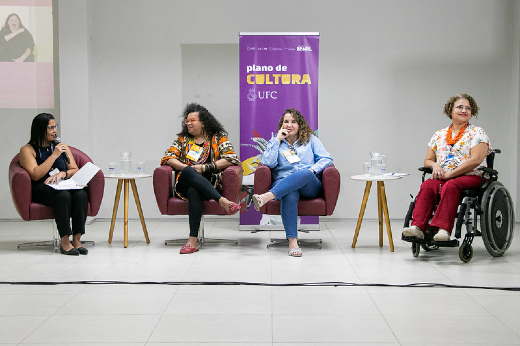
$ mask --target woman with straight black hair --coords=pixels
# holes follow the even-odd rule
[[[86,255],[89,251],[81,245],[81,237],[85,232],[85,226],[88,209],[88,197],[85,189],[75,190],[57,190],[48,185],[57,184],[62,180],[71,178],[79,169],[68,146],[63,143],[55,144],[58,126],[53,115],[46,113],[40,113],[33,119],[31,127],[31,136],[28,144],[22,147],[20,151],[20,164],[30,175],[32,182],[32,196],[34,202],[53,207],[55,220],[60,236],[60,252],[66,255]],[[69,162],[64,161],[63,153],[67,154]],[[70,235],[74,236],[71,242]],[[70,224],[72,218],[72,229]]]

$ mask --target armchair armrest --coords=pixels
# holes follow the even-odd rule
[[[88,198],[90,205],[90,216],[95,216],[98,214],[102,201],[104,193],[105,180],[103,172],[99,170],[89,183],[87,188],[88,190]]]
[[[323,195],[326,202],[326,215],[332,215],[336,205],[339,196],[340,188],[340,174],[336,167],[333,165],[324,169],[322,173],[322,183]]]
[[[167,165],[163,165],[158,167],[154,170],[153,177],[153,186],[157,204],[160,211],[162,215],[167,215],[167,207],[168,199],[173,196],[172,183],[172,176],[173,168]]]
[[[272,181],[271,171],[269,167],[264,165],[259,164],[255,172],[254,181],[254,190],[255,194],[262,194],[267,192],[271,189]]]
[[[230,166],[225,169],[222,174],[222,196],[231,201],[238,203],[238,199],[242,188],[243,170],[240,164],[237,166]]]
[[[103,172],[99,170],[90,181],[87,186],[88,196],[88,201],[90,205],[90,209],[89,216],[96,216],[99,211],[103,197],[104,191],[105,181]],[[75,161],[79,168],[81,168],[89,162],[93,163],[92,159],[85,153],[75,147],[69,146],[70,149]]]
[[[30,220],[30,205],[32,198],[32,184],[31,179],[29,173],[16,162],[14,158],[9,168],[9,182],[11,190],[11,194],[16,208],[23,220],[28,221]]]

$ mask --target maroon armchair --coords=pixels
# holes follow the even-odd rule
[[[182,200],[173,194],[173,182],[175,179],[175,172],[171,166],[163,165],[154,170],[153,177],[153,182],[154,192],[158,207],[162,215],[188,215],[188,201]],[[223,171],[222,184],[222,196],[231,201],[237,202],[242,186],[243,171],[241,166],[230,166]],[[199,243],[202,247],[205,243],[226,242],[238,244],[238,240],[216,239],[204,238],[204,215],[229,215],[215,200],[206,200],[203,206],[203,216],[199,232]],[[178,244],[185,243],[187,239],[166,240],[164,244]]]
[[[53,208],[39,203],[32,202],[32,187],[30,175],[20,164],[20,156],[18,153],[12,160],[9,167],[9,181],[13,202],[21,218],[26,221],[52,219],[54,219]],[[105,180],[101,169],[92,179],[87,186],[88,200],[88,216],[96,216],[100,208],[101,202],[103,197]],[[32,246],[54,246],[55,250],[59,249],[59,235],[55,229],[53,241],[35,242],[19,244],[17,248]],[[89,156],[78,149],[69,146],[72,154],[79,168],[80,168],[88,162],[92,162]],[[94,242],[84,242],[92,244]]]
[[[338,199],[340,188],[340,174],[333,164],[322,171],[322,190],[316,198],[312,199],[300,199],[298,203],[298,216],[328,216],[333,214]],[[254,188],[255,194],[262,194],[268,192],[271,188],[272,182],[271,169],[267,166],[259,165],[255,171],[254,182]],[[262,214],[275,215],[280,215],[280,201],[276,200],[271,200],[259,209]],[[273,239],[271,246],[280,243]],[[283,244],[287,241],[283,239]],[[313,245],[313,242],[308,245]]]

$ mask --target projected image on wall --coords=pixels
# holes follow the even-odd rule
[[[50,109],[54,108],[53,46],[53,33],[52,0],[0,0],[0,108],[37,108]]]

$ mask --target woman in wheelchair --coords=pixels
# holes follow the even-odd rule
[[[411,226],[404,228],[402,233],[404,237],[409,237],[423,239],[430,219],[430,228],[437,231],[433,239],[438,242],[449,241],[461,196],[463,190],[478,189],[481,181],[481,171],[475,169],[480,166],[486,166],[486,157],[491,151],[491,145],[488,137],[482,128],[469,124],[471,117],[477,116],[479,109],[476,102],[469,94],[457,94],[448,99],[444,107],[444,113],[453,121],[450,126],[436,132],[429,142],[426,156],[424,162],[424,166],[432,170],[432,178],[424,181],[416,198]],[[432,213],[438,201],[438,205],[432,219]]]
[[[289,242],[289,255],[295,257],[302,257],[302,252],[297,243],[297,224],[298,212],[297,207],[300,196],[307,198],[315,198],[321,189],[320,173],[333,162],[330,154],[326,151],[321,142],[313,133],[306,120],[298,110],[292,108],[285,110],[279,121],[276,136],[269,141],[260,162],[271,169],[273,181],[272,190],[260,195],[253,195],[253,200],[256,211],[270,200],[277,199],[281,202],[281,215],[287,238]]]
[[[165,153],[160,165],[168,165],[180,173],[176,175],[175,191],[179,197],[188,201],[190,233],[188,241],[180,250],[180,254],[192,254],[200,249],[197,241],[199,228],[202,216],[204,200],[212,199],[216,201],[232,215],[241,209],[238,204],[225,198],[221,194],[222,171],[229,166],[241,164],[223,126],[205,107],[192,102],[185,107],[183,114],[182,130],[172,145]]]

